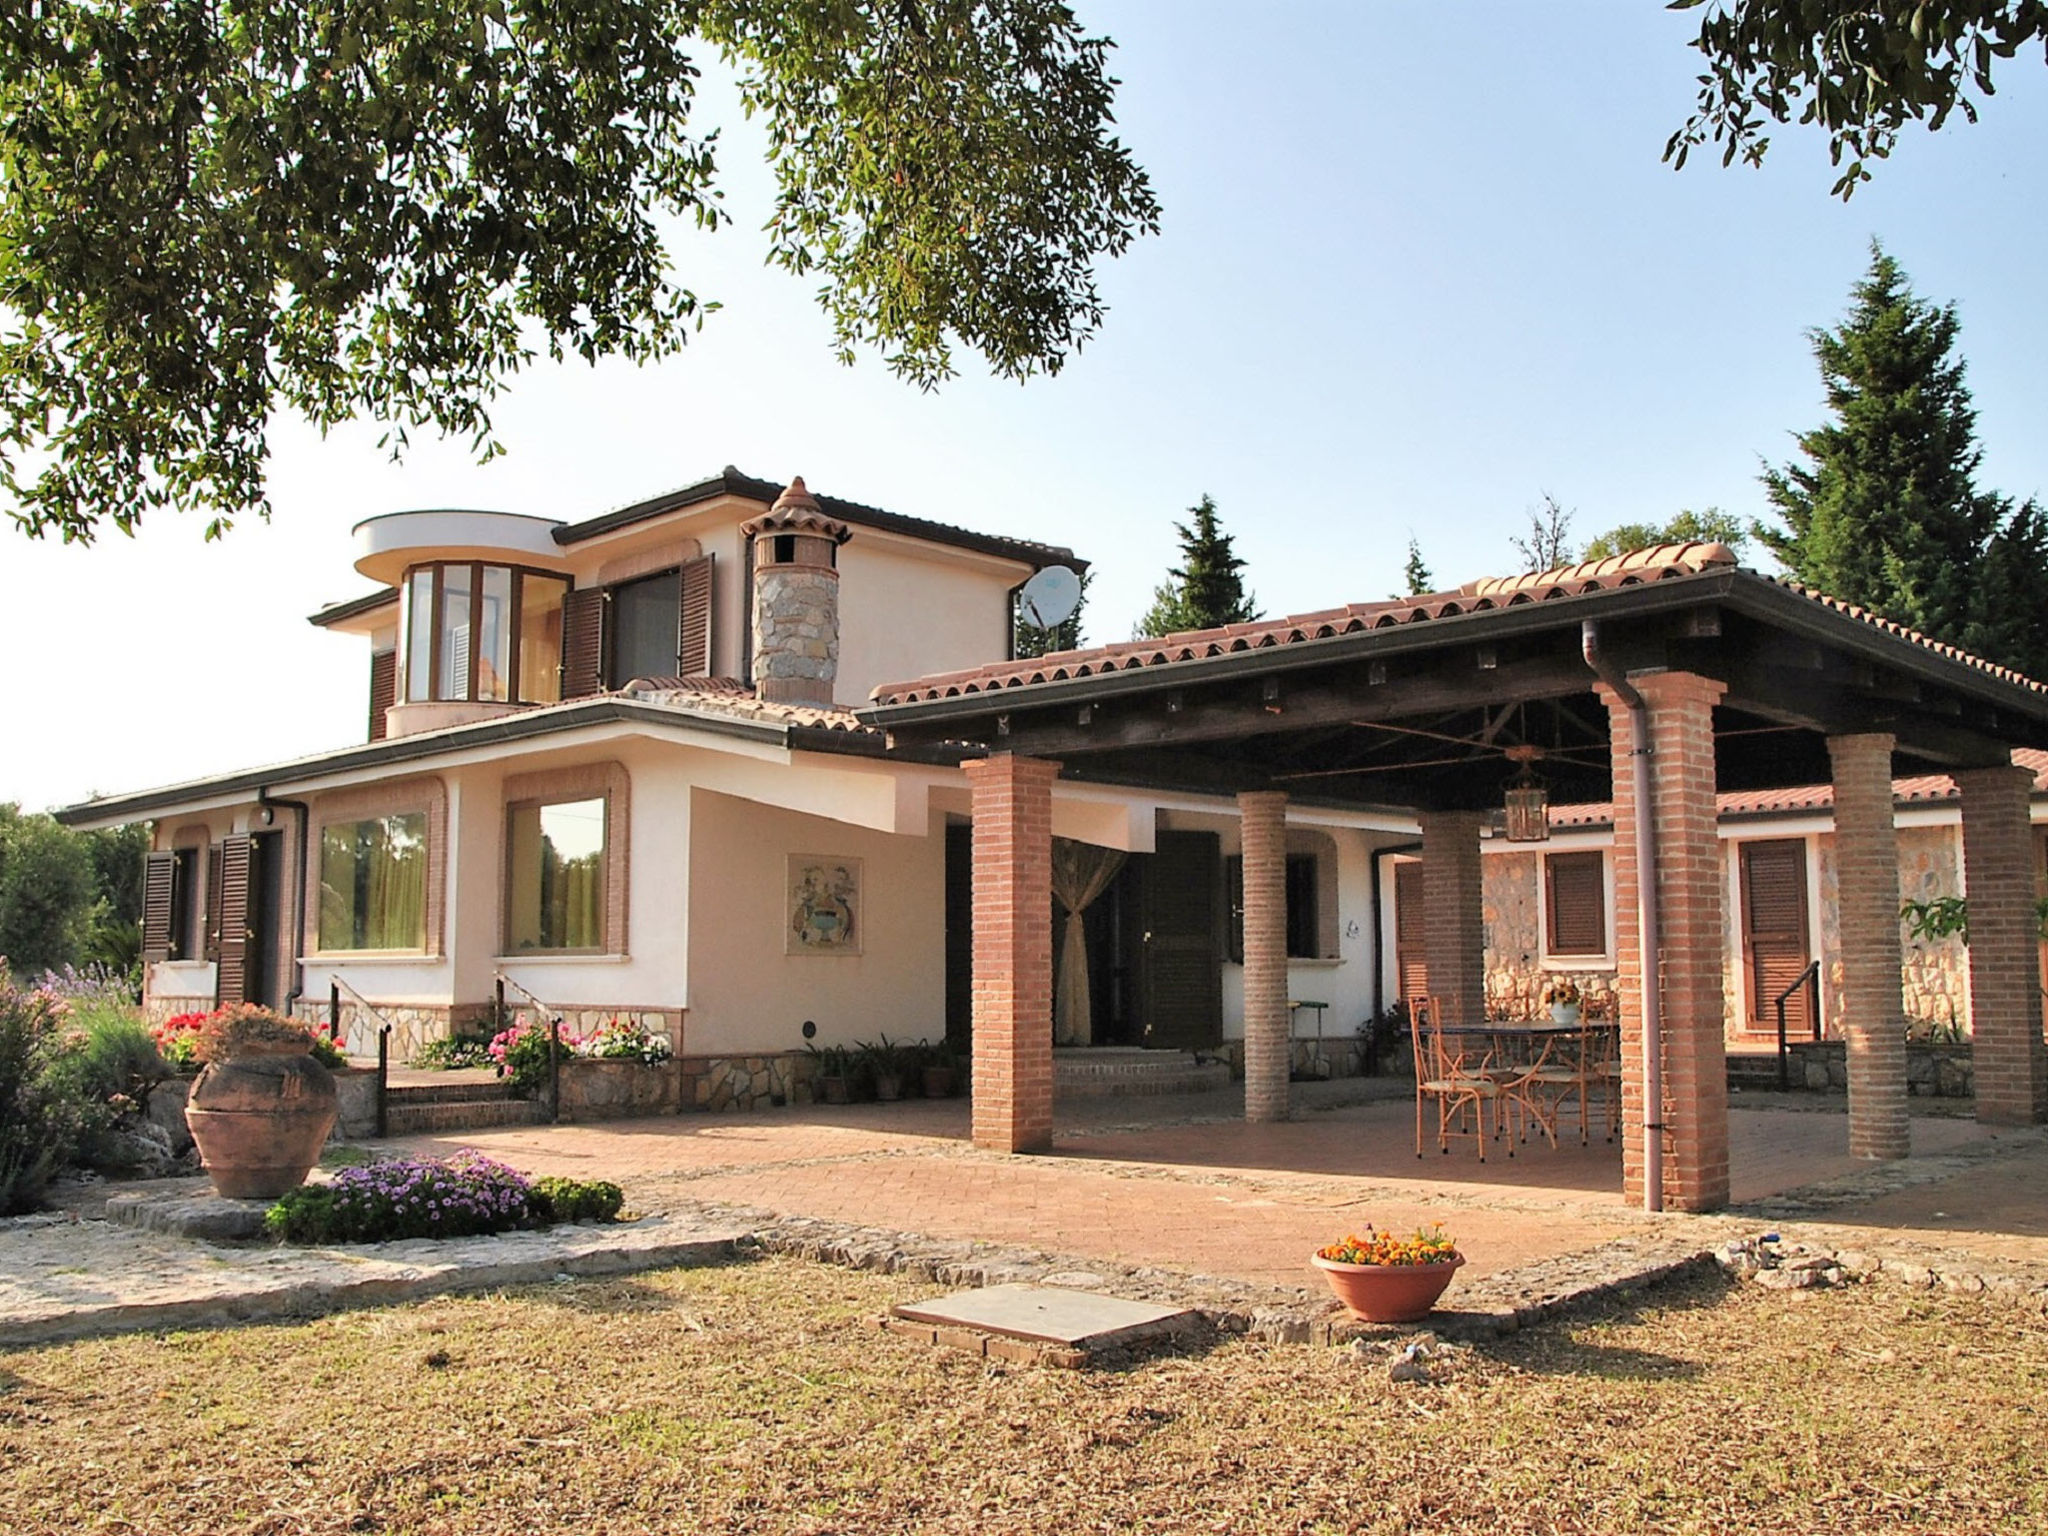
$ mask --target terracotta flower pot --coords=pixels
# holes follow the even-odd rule
[[[299,1185],[316,1162],[337,1115],[337,1089],[331,1072],[299,1047],[280,1042],[268,1048],[246,1048],[229,1061],[208,1065],[195,1080],[186,1108],[186,1119],[217,1193],[237,1199],[276,1199]]]
[[[1462,1254],[1442,1263],[1406,1265],[1364,1265],[1343,1263],[1312,1255],[1311,1262],[1322,1271],[1338,1301],[1353,1318],[1374,1322],[1412,1322],[1426,1317],[1465,1261]]]

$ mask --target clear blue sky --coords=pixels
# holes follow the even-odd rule
[[[274,434],[274,520],[202,546],[198,522],[156,517],[139,538],[71,549],[0,534],[0,643],[12,660],[0,797],[38,807],[292,756],[360,739],[367,673],[361,642],[312,630],[303,615],[367,586],[350,568],[352,522],[396,508],[454,504],[581,518],[693,480],[727,463],[908,513],[1071,545],[1097,565],[1089,637],[1123,639],[1176,552],[1170,524],[1204,491],[1214,495],[1269,614],[1388,595],[1412,532],[1442,586],[1515,566],[1508,542],[1545,491],[1573,510],[1578,536],[1708,505],[1761,514],[1756,468],[1823,415],[1806,329],[1838,319],[1877,235],[1928,297],[1958,303],[1984,447],[1983,484],[2021,497],[2048,493],[2048,316],[2039,279],[2048,226],[2048,70],[2021,60],[1979,124],[1913,135],[1847,207],[1827,195],[1833,174],[1818,136],[1784,128],[1761,172],[1700,161],[1676,175],[1658,157],[1693,101],[1692,22],[1652,1],[1219,5],[1179,0],[1075,0],[1085,23],[1116,38],[1120,131],[1156,180],[1165,230],[1104,271],[1107,330],[1059,378],[1017,386],[968,372],[935,396],[896,382],[876,360],[839,367],[808,283],[761,266],[768,187],[752,132],[724,113],[730,230],[674,238],[678,272],[724,307],[684,356],[656,368],[542,369],[522,377],[496,410],[509,455],[480,469],[455,445],[424,444],[393,467],[365,428],[323,439],[289,421]]]

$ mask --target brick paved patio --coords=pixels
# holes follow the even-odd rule
[[[1375,1100],[1314,1108],[1290,1123],[1246,1124],[1235,1092],[1150,1100],[1077,1101],[1060,1105],[1053,1152],[1037,1157],[994,1156],[969,1146],[967,1106],[960,1100],[778,1110],[744,1116],[688,1116],[590,1126],[511,1128],[406,1139],[403,1147],[426,1153],[472,1144],[526,1170],[618,1179],[641,1210],[696,1200],[948,1238],[978,1239],[1127,1264],[1154,1265],[1265,1284],[1305,1284],[1305,1256],[1317,1245],[1365,1223],[1402,1228],[1442,1220],[1470,1255],[1472,1279],[1587,1250],[1674,1219],[1647,1216],[1623,1203],[1620,1154],[1612,1144],[1533,1146],[1480,1165],[1469,1146],[1415,1158],[1410,1097],[1387,1097],[1385,1084],[1314,1085],[1311,1102],[1378,1090]],[[1775,1108],[1736,1110],[1730,1137],[1734,1200],[1748,1203],[1869,1170],[1848,1156],[1846,1114]],[[1914,1154],[1922,1160],[1981,1146],[1992,1133],[1968,1119],[1915,1118]],[[2006,1256],[2048,1259],[2048,1232],[2012,1252]]]

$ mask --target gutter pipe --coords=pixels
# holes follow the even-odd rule
[[[258,787],[257,804],[263,807],[275,806],[288,808],[295,813],[296,833],[296,858],[294,866],[294,915],[291,942],[293,961],[293,983],[286,996],[284,1014],[290,1018],[304,991],[305,966],[299,958],[304,946],[308,846],[310,807],[305,801],[269,795],[266,788]]]
[[[1639,946],[1643,1027],[1644,1092],[1644,1209],[1652,1213],[1663,1210],[1663,1130],[1661,983],[1657,887],[1658,857],[1652,798],[1651,743],[1648,703],[1622,672],[1600,649],[1598,621],[1582,622],[1582,656],[1598,677],[1621,698],[1629,712],[1636,855]]]

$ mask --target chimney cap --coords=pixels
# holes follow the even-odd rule
[[[843,544],[852,537],[852,531],[845,523],[826,515],[817,499],[809,493],[801,476],[796,476],[778,497],[766,514],[743,523],[740,532],[750,540],[765,533],[802,533],[831,539],[835,544]]]

